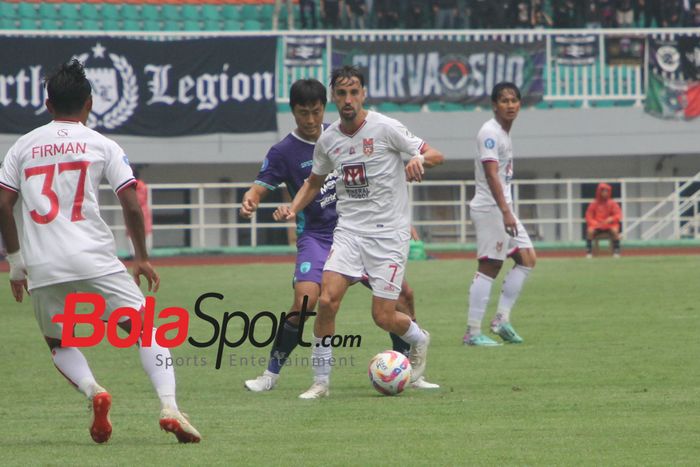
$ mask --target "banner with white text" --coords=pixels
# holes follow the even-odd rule
[[[250,133],[276,130],[275,73],[276,37],[250,37],[183,39],[162,37],[150,39],[95,37],[74,38],[0,37],[0,133],[22,134],[49,121],[50,117],[44,105],[46,97],[42,79],[62,62],[75,58],[85,64],[87,76],[93,87],[93,107],[87,125],[103,133],[163,137],[215,133]]]
[[[332,62],[334,68],[345,65],[357,65],[364,73],[368,95],[367,103],[371,105],[386,102],[402,104],[423,104],[433,102],[447,102],[489,106],[492,87],[500,81],[512,81],[521,89],[523,105],[532,105],[542,100],[544,88],[543,71],[545,64],[545,42],[513,43],[498,41],[460,42],[444,40],[428,40],[419,42],[375,41],[368,42],[332,39]]]

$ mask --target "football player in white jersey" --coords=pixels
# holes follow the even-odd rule
[[[347,288],[366,273],[373,292],[372,316],[376,324],[385,331],[394,333],[412,346],[409,355],[413,369],[410,380],[415,381],[424,373],[429,335],[406,315],[396,311],[396,303],[400,292],[409,250],[410,228],[407,181],[422,181],[425,168],[443,163],[443,155],[412,134],[398,121],[362,108],[365,99],[364,78],[358,68],[346,66],[333,71],[331,81],[331,96],[341,117],[320,136],[314,151],[312,172],[284,214],[287,220],[292,220],[319,192],[328,173],[336,169],[340,175],[336,185],[338,221],[333,237],[333,243],[324,268],[318,311],[314,326],[314,344],[311,349],[315,381],[309,390],[299,396],[303,399],[315,399],[329,395],[329,379],[332,361],[331,347],[326,347],[323,337],[335,335],[335,317]],[[401,153],[410,154],[410,161],[404,166]]]
[[[0,230],[7,246],[12,294],[18,303],[22,301],[25,290],[30,291],[37,321],[51,352],[53,362],[61,374],[91,401],[92,415],[90,434],[95,443],[105,443],[113,433],[109,415],[111,395],[97,383],[85,357],[77,347],[62,346],[62,324],[51,319],[63,313],[66,295],[75,292],[99,294],[106,304],[102,320],[106,321],[115,309],[126,306],[142,312],[145,300],[138,286],[142,275],[148,280],[148,291],[156,292],[159,286],[159,277],[148,260],[144,237],[144,220],[135,189],[135,180],[123,150],[115,142],[84,126],[92,106],[91,87],[81,63],[74,60],[62,65],[45,80],[48,96],[46,106],[54,120],[21,137],[9,150],[0,169]],[[179,442],[200,442],[201,436],[180,412],[176,404],[174,370],[161,364],[170,356],[169,350],[159,345],[153,337],[151,346],[138,346],[141,362],[161,401],[160,427],[175,434]],[[135,248],[133,279],[116,256],[114,238],[99,213],[98,186],[103,178],[107,179],[119,199]],[[12,209],[19,200],[22,222],[16,222]],[[118,325],[129,332],[132,322],[125,317]]]
[[[511,181],[513,174],[513,157],[512,144],[509,132],[520,109],[521,93],[515,84],[502,81],[494,86],[491,96],[494,117],[483,125],[477,135],[477,157],[475,161],[476,193],[470,204],[470,215],[476,229],[478,270],[470,287],[467,331],[463,338],[465,344],[475,346],[496,346],[501,344],[481,333],[481,325],[489,300],[492,284],[507,257],[511,257],[515,262],[514,268],[510,270],[504,280],[496,314],[490,325],[492,331],[507,343],[520,343],[524,340],[517,334],[510,323],[510,314],[525,281],[536,262],[535,251],[526,230],[514,214],[511,193]]]

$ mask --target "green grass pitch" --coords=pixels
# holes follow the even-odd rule
[[[466,320],[467,291],[476,266],[474,260],[441,260],[409,263],[408,278],[415,291],[419,323],[433,334],[426,375],[443,387],[435,391],[408,390],[397,397],[382,397],[371,388],[366,373],[370,357],[391,346],[388,336],[373,325],[369,311],[370,293],[361,286],[351,288],[339,312],[337,333],[363,336],[360,348],[335,349],[334,356],[345,357],[347,365],[333,370],[330,397],[316,402],[296,399],[311,383],[311,371],[300,359],[309,355],[309,349],[296,349],[297,365],[286,367],[276,389],[257,395],[243,390],[243,380],[257,376],[263,368],[240,359],[267,356],[267,350],[248,345],[225,351],[221,370],[214,369],[215,348],[200,349],[186,345],[172,350],[183,366],[177,367],[178,402],[204,437],[200,445],[178,445],[174,437],[158,430],[159,405],[134,349],[116,349],[104,344],[84,351],[98,380],[113,395],[113,437],[106,445],[94,445],[89,436],[87,403],[56,371],[36,325],[30,303],[14,304],[6,284],[0,299],[0,341],[3,349],[0,382],[0,465],[431,465],[524,465],[687,466],[700,464],[700,309],[697,255],[611,259],[540,259],[513,313],[513,323],[526,343],[495,348],[465,348],[461,342]],[[193,314],[189,334],[201,340],[211,335],[211,325],[194,317],[194,302],[203,292],[222,292],[223,302],[207,304],[207,312],[221,317],[224,311],[286,311],[291,299],[291,264],[160,268],[162,287],[156,298],[157,312],[168,306],[186,307]],[[498,279],[485,321],[492,317],[501,283]],[[229,330],[232,341],[240,334],[239,320]],[[257,332],[261,340],[270,326],[263,320]],[[0,283],[7,284],[7,273],[0,275]]]

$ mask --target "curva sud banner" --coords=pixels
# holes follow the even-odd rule
[[[360,66],[365,75],[369,105],[385,102],[404,104],[422,104],[432,102],[449,102],[490,106],[490,93],[493,86],[500,81],[513,81],[521,88],[523,104],[530,105],[542,101],[543,89],[543,68],[545,64],[545,41],[517,44],[498,41],[460,42],[441,40],[429,40],[418,42],[377,41],[366,42],[333,39],[332,43],[333,67],[348,65]]]
[[[250,133],[276,130],[276,109],[274,83],[276,39],[266,37],[206,38],[180,40],[163,38],[145,39],[95,37],[85,38],[0,37],[0,133],[24,133],[47,122],[50,118],[44,105],[45,95],[42,78],[60,63],[75,57],[85,64],[87,75],[93,86],[93,109],[87,125],[104,133],[146,136],[175,136],[214,133]]]

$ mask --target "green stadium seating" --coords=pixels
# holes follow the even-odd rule
[[[73,20],[78,20],[80,17],[77,4],[69,3],[63,3],[58,5],[58,16],[66,21],[68,19]]]
[[[122,28],[123,30],[128,31],[138,31],[142,29],[142,27],[139,21],[131,19],[126,19],[123,23]]]
[[[14,19],[18,17],[16,8],[15,4],[4,2],[0,2],[0,19],[11,20],[9,19]]]
[[[186,4],[182,6],[180,13],[182,20],[198,21],[200,18],[200,12],[199,8],[195,5],[190,4]]]
[[[257,18],[259,21],[263,22],[269,18],[270,22],[274,11],[274,4],[265,4],[260,7]],[[284,9],[285,21],[287,16],[287,9],[286,5],[282,5],[280,12]]]
[[[95,31],[100,30],[102,29],[99,22],[97,20],[93,19],[84,19],[82,22],[82,27],[80,27],[84,30],[91,31]]]
[[[152,4],[146,4],[142,6],[141,13],[141,18],[145,21],[160,21],[160,12],[157,6]]]
[[[31,19],[35,19],[37,16],[37,10],[35,4],[29,3],[19,3],[17,10],[17,14],[20,18]]]
[[[180,13],[179,9],[177,5],[169,4],[165,4],[161,6],[161,18],[166,21],[180,21]]]
[[[178,31],[182,30],[182,24],[178,21],[168,20],[163,23],[163,25],[162,30],[167,31]]]
[[[119,11],[120,16],[123,20],[127,20],[138,21],[140,18],[140,14],[139,10],[136,5],[132,4],[123,4]]]
[[[60,29],[65,30],[78,31],[82,29],[81,25],[79,24],[78,20],[74,19],[65,19],[61,21]]]
[[[252,19],[248,19],[243,21],[243,30],[256,31],[262,30],[262,25],[259,21]]]
[[[100,19],[100,13],[97,8],[96,4],[92,3],[83,3],[80,5],[79,16],[84,20],[95,20],[95,21]]]
[[[47,3],[40,3],[38,9],[38,17],[42,19],[58,19],[58,13],[55,4]]]
[[[258,20],[258,13],[259,9],[257,5],[251,5],[247,4],[242,6],[241,13],[241,18],[243,21],[250,20]]]
[[[238,31],[242,29],[242,25],[239,20],[232,19],[228,19],[224,21],[224,22],[222,30],[227,31]]]
[[[193,20],[185,20],[183,23],[183,30],[192,32],[193,31],[201,31],[202,29],[200,25],[199,21]]]
[[[116,31],[120,30],[120,24],[118,20],[113,18],[107,18],[103,20],[102,25],[102,29],[106,31]]]
[[[143,23],[143,30],[146,31],[159,31],[162,29],[161,26],[161,21],[157,20],[145,20]]]
[[[203,22],[203,30],[210,31],[217,31],[222,30],[222,25],[221,21],[210,19],[208,19]]]
[[[377,105],[377,110],[380,112],[396,112],[400,111],[400,107],[398,104],[391,102],[384,102]]]
[[[221,12],[221,16],[226,20],[240,20],[241,16],[241,9],[236,5],[231,4],[227,4],[223,6]]]
[[[118,20],[120,17],[119,10],[115,4],[103,4],[100,10],[100,14],[104,20]]]
[[[216,5],[204,4],[201,8],[201,14],[202,18],[206,21],[219,21],[221,18],[218,7]]]
[[[15,29],[16,29],[16,22],[15,20],[10,18],[0,17],[0,29],[4,30]]]
[[[25,18],[21,18],[19,24],[19,29],[26,30],[33,30],[37,29],[37,22],[35,19]]]

